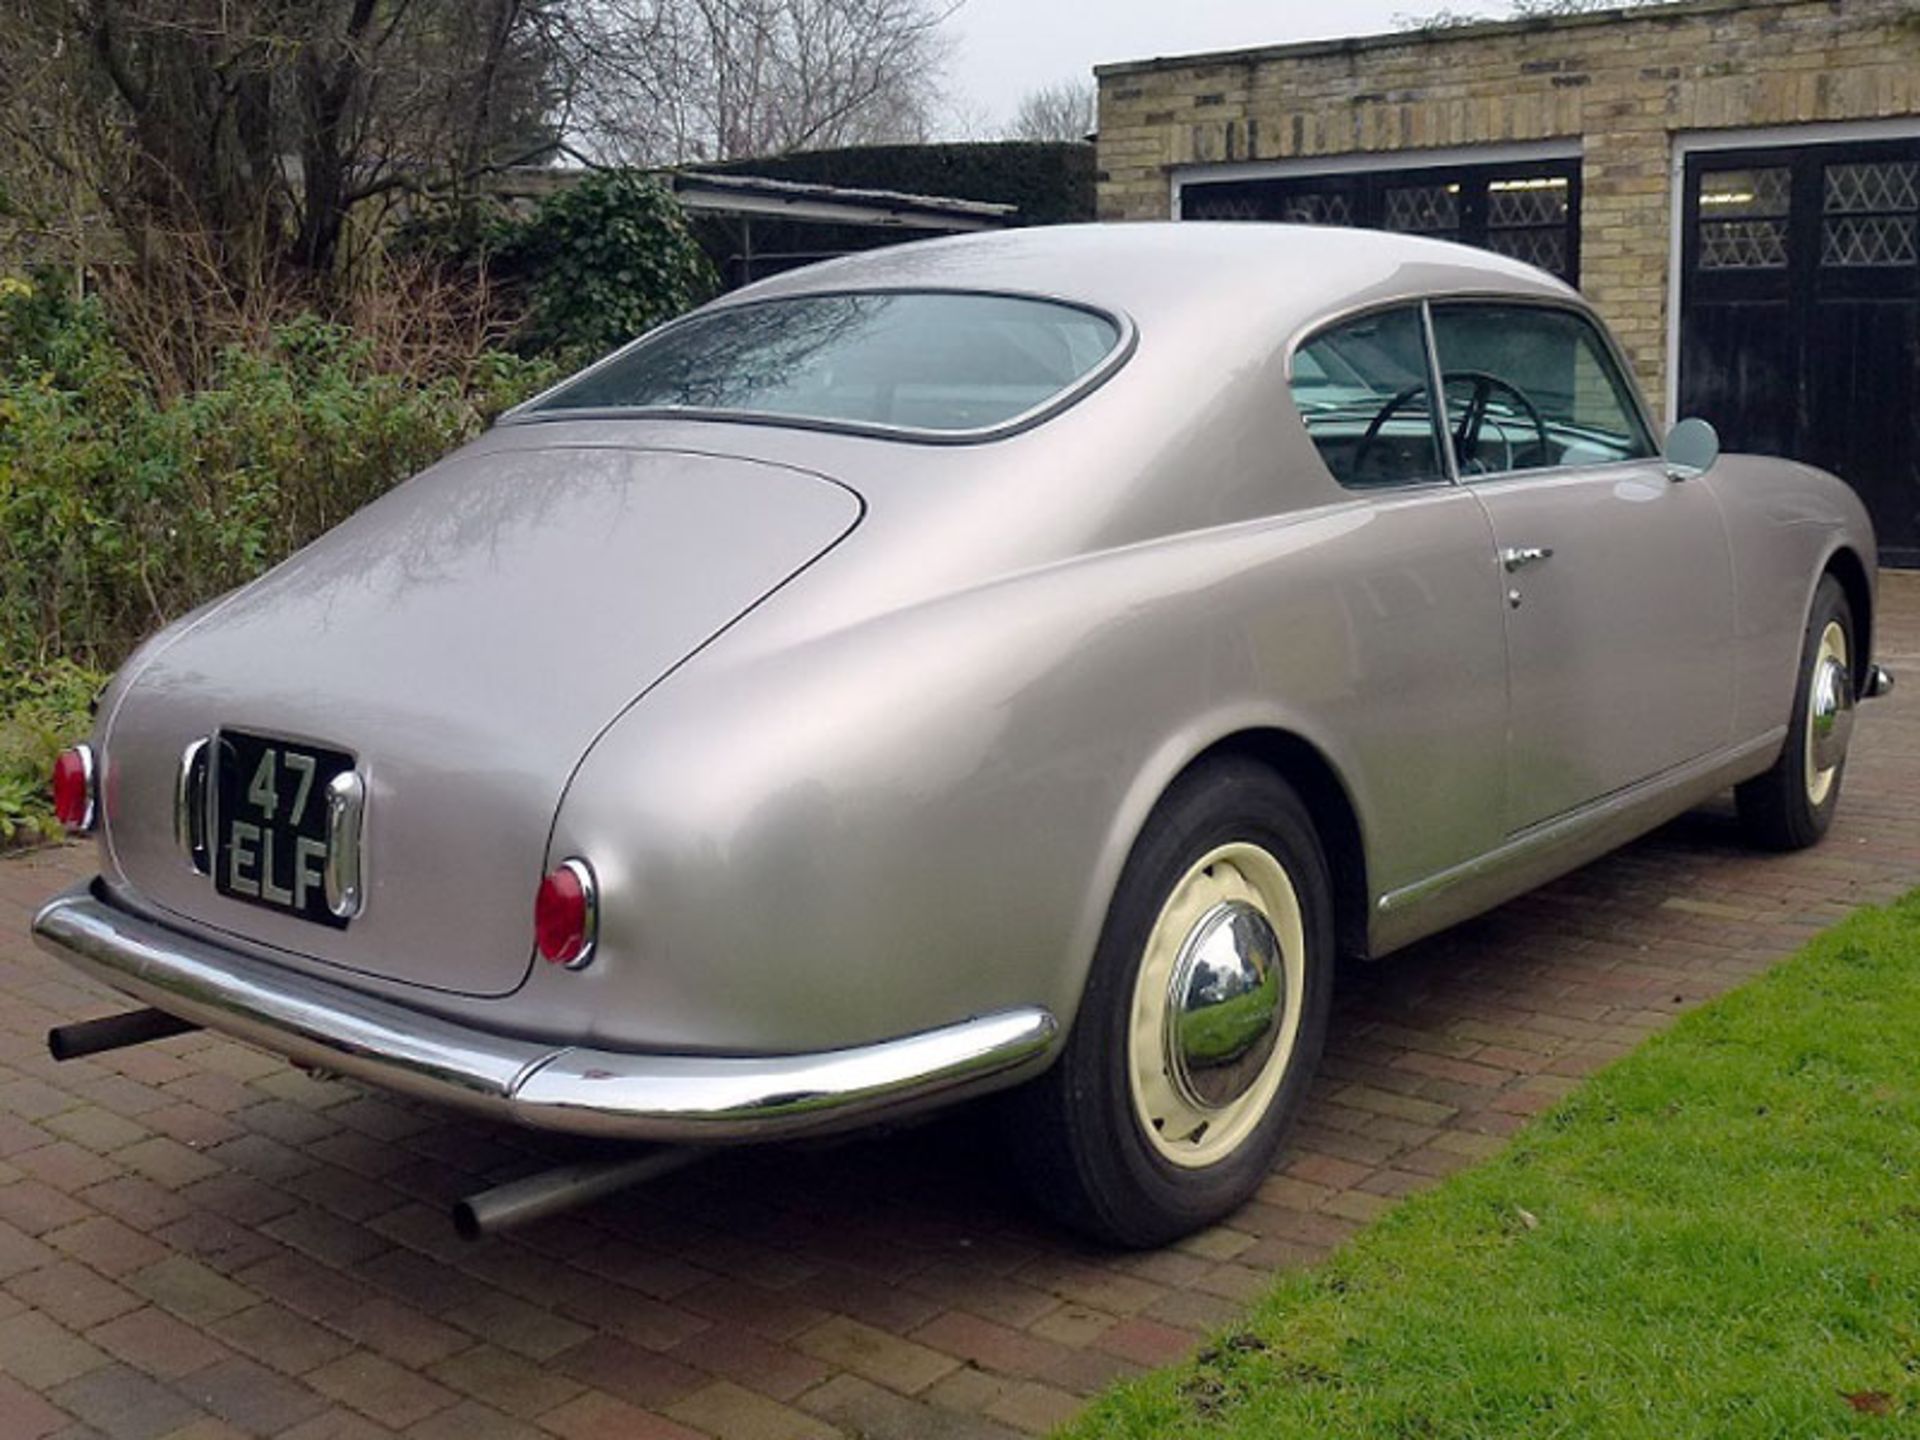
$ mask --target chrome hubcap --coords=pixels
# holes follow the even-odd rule
[[[1844,761],[1854,722],[1854,701],[1849,650],[1845,632],[1837,621],[1827,623],[1818,640],[1808,691],[1804,761],[1806,793],[1811,804],[1818,807],[1827,801]]]
[[[1186,1169],[1213,1166],[1239,1150],[1257,1131],[1273,1105],[1296,1045],[1304,1003],[1306,944],[1301,904],[1285,868],[1273,853],[1256,844],[1232,841],[1199,858],[1171,888],[1142,951],[1136,976],[1125,1050],[1129,1090],[1144,1139],[1164,1160]]]
[[[1262,912],[1244,901],[1231,900],[1216,905],[1204,914],[1184,943],[1174,969],[1163,1031],[1169,1074],[1182,1097],[1199,1110],[1220,1110],[1245,1095],[1259,1076],[1278,1041],[1282,1011],[1280,941]]]
[[[1846,754],[1854,719],[1850,677],[1844,665],[1832,657],[1823,657],[1815,676],[1812,689],[1810,725],[1815,767],[1820,770],[1829,770],[1838,764]]]

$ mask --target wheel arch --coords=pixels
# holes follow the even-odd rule
[[[1294,729],[1239,717],[1244,723],[1223,730],[1213,738],[1183,748],[1147,767],[1134,788],[1135,798],[1124,807],[1118,847],[1110,852],[1109,873],[1094,898],[1096,913],[1088,917],[1096,935],[1113,903],[1126,860],[1138,845],[1156,808],[1172,788],[1198,767],[1226,758],[1243,758],[1268,767],[1293,786],[1306,807],[1326,856],[1334,898],[1336,943],[1339,953],[1364,957],[1370,953],[1369,920],[1371,901],[1364,831],[1348,785],[1324,749]],[[1085,949],[1091,958],[1092,934]]]
[[[1856,692],[1864,686],[1873,650],[1873,585],[1865,564],[1857,552],[1843,544],[1829,556],[1821,572],[1821,576],[1832,575],[1839,584],[1848,603],[1854,625],[1854,653],[1852,660]]]
[[[1269,767],[1292,785],[1306,806],[1326,856],[1334,898],[1336,943],[1341,954],[1365,957],[1369,951],[1370,893],[1364,835],[1350,791],[1335,766],[1321,749],[1297,733],[1279,728],[1266,727],[1242,730],[1222,738],[1193,758],[1186,770],[1223,756],[1243,756]]]

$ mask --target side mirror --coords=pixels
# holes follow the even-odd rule
[[[1696,477],[1709,471],[1720,456],[1720,442],[1715,428],[1703,418],[1686,418],[1675,425],[1668,435],[1664,450],[1667,472],[1670,478],[1677,481]]]

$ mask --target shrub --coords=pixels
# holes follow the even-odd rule
[[[0,289],[0,842],[47,827],[40,795],[51,754],[85,730],[85,707],[103,671],[115,666],[144,635],[204,600],[246,581],[480,429],[494,414],[554,379],[553,363],[490,351],[439,377],[385,374],[353,330],[308,316],[280,326],[260,349],[228,348],[205,387],[167,400],[121,347],[96,301],[73,302],[52,286],[26,286],[15,280]]]
[[[14,663],[62,656],[92,666],[112,666],[148,631],[200,601],[243,582],[481,428],[493,414],[552,379],[553,365],[492,352],[463,375],[417,380],[378,371],[364,342],[341,326],[305,317],[280,328],[263,351],[227,350],[208,387],[162,402],[117,345],[96,304],[46,301],[39,293],[0,297],[0,352],[12,360],[0,377],[0,657]]]
[[[71,276],[47,284],[0,276],[0,844],[54,831],[42,794],[51,757],[87,729],[87,705],[102,679],[146,634],[204,601],[245,582],[482,428],[499,412],[557,379],[564,363],[590,358],[683,311],[712,293],[715,278],[669,191],[641,172],[603,172],[545,201],[528,220],[496,219],[484,244],[466,251],[417,243],[336,307],[342,322],[296,312],[300,292],[220,298],[218,286],[187,308],[172,292],[148,292],[111,266],[94,277],[106,298],[74,299]],[[518,354],[497,347],[511,330]]]
[[[0,847],[40,838],[57,838],[60,832],[51,814],[45,795],[54,756],[88,730],[91,701],[106,681],[105,674],[60,658],[31,669],[0,668]]]
[[[668,188],[641,170],[598,171],[542,200],[531,218],[498,226],[492,241],[498,276],[525,288],[528,307],[522,343],[578,363],[593,359],[705,300],[717,289],[717,276]]]

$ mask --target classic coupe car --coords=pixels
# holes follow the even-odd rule
[[[1155,1244],[1231,1211],[1267,1172],[1321,1051],[1336,956],[1379,957],[1577,866],[1730,786],[1757,842],[1785,848],[1818,841],[1837,806],[1856,701],[1892,683],[1870,660],[1877,556],[1867,515],[1844,483],[1797,463],[1727,455],[1699,421],[1662,444],[1616,346],[1576,293],[1544,274],[1480,251],[1382,233],[1181,223],[1037,230],[918,243],[823,264],[748,287],[652,333],[541,396],[250,585],[161,631],[125,665],[57,779],[65,818],[99,834],[101,875],[47,904],[34,929],[50,950],[149,1007],[78,1049],[204,1024],[316,1067],[542,1128],[691,1145],[823,1133],[1002,1090],[1014,1154],[1053,1213],[1112,1242]]]

